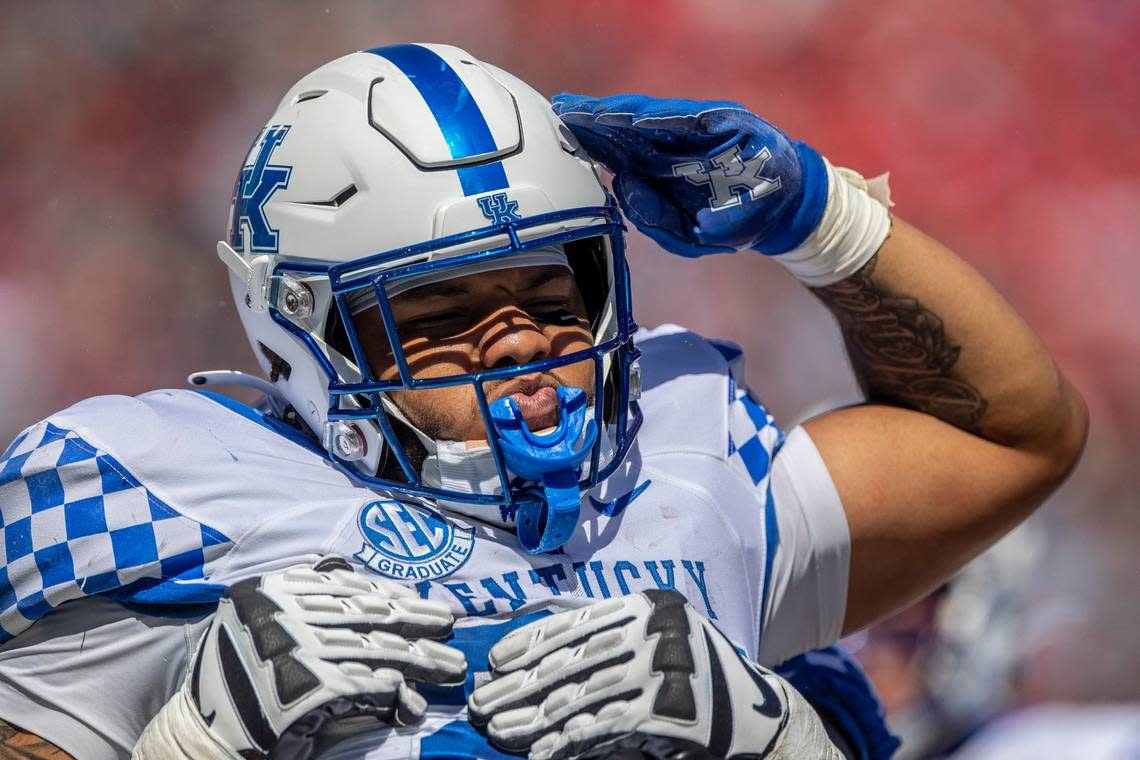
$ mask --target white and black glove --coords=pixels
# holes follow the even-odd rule
[[[446,638],[455,620],[445,604],[420,599],[413,591],[391,581],[356,574],[343,559],[328,556],[314,566],[301,566],[238,582],[225,591],[212,622],[194,654],[192,670],[180,689],[152,720],[134,748],[133,757],[140,760],[169,760],[219,758],[311,758],[327,743],[384,724],[406,725],[421,719],[427,703],[411,686],[415,681],[446,686],[464,682],[467,664],[462,652],[432,640]]]
[[[467,700],[471,722],[484,727],[493,744],[506,751],[527,752],[534,760],[631,756],[677,760],[740,759],[842,760],[814,711],[784,679],[740,656],[730,642],[677,592],[664,590],[619,597],[538,620],[508,634],[488,652],[493,680],[477,688]]]

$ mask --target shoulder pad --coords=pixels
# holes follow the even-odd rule
[[[635,337],[635,343],[641,352],[642,407],[644,422],[638,437],[638,447],[644,456],[658,453],[693,452],[723,458],[727,455],[729,387],[730,377],[727,363],[721,353],[706,338],[674,325],[666,325],[650,331],[640,331]]]
[[[652,330],[641,330],[634,339],[641,352],[643,398],[641,404],[646,419],[637,442],[642,454],[686,451],[703,453],[730,461],[733,467],[758,487],[765,488],[771,460],[784,438],[771,414],[749,391],[744,378],[744,354],[740,347],[729,341],[707,339],[676,325],[665,325]]]
[[[17,437],[0,458],[0,643],[8,639],[66,600],[94,594],[107,595],[128,603],[189,606],[215,603],[223,588],[207,582],[209,562],[225,553],[255,515],[229,508],[216,497],[227,489],[224,469],[252,450],[284,451],[295,459],[319,460],[318,456],[208,398],[189,391],[156,391],[139,397],[107,396],[88,399],[33,426]]]

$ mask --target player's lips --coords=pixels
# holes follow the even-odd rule
[[[536,423],[542,423],[552,419],[558,413],[558,397],[555,389],[551,387],[541,387],[531,394],[521,393],[510,394],[510,398],[514,400],[528,425],[533,429]]]
[[[546,377],[540,375],[520,377],[508,384],[502,391],[500,397],[508,397],[514,400],[527,425],[532,431],[555,425],[558,419],[559,403],[556,388],[553,382]]]

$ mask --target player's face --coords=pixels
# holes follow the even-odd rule
[[[531,266],[484,272],[421,287],[391,298],[391,305],[407,361],[415,379],[446,377],[558,357],[592,347],[593,339],[584,303],[571,271],[561,266]],[[486,431],[472,385],[392,392],[391,399],[414,425],[430,437],[439,440],[486,441]],[[514,398],[530,429],[537,431],[557,424],[559,416],[556,388],[565,384],[593,391],[593,362],[589,360],[546,371],[488,383],[484,387],[489,403],[506,396]],[[397,369],[379,315],[358,321],[357,328],[374,374],[384,380],[397,378]]]

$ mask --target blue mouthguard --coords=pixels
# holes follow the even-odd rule
[[[540,435],[531,432],[513,399],[503,398],[491,404],[490,411],[501,452],[509,470],[521,478],[541,484],[541,493],[535,492],[536,498],[521,500],[515,517],[519,542],[528,553],[537,554],[552,551],[565,543],[577,527],[581,498],[578,483],[580,465],[590,453],[597,437],[597,425],[593,419],[586,420],[586,393],[582,388],[562,386],[557,389],[560,406],[560,421],[552,432]]]

